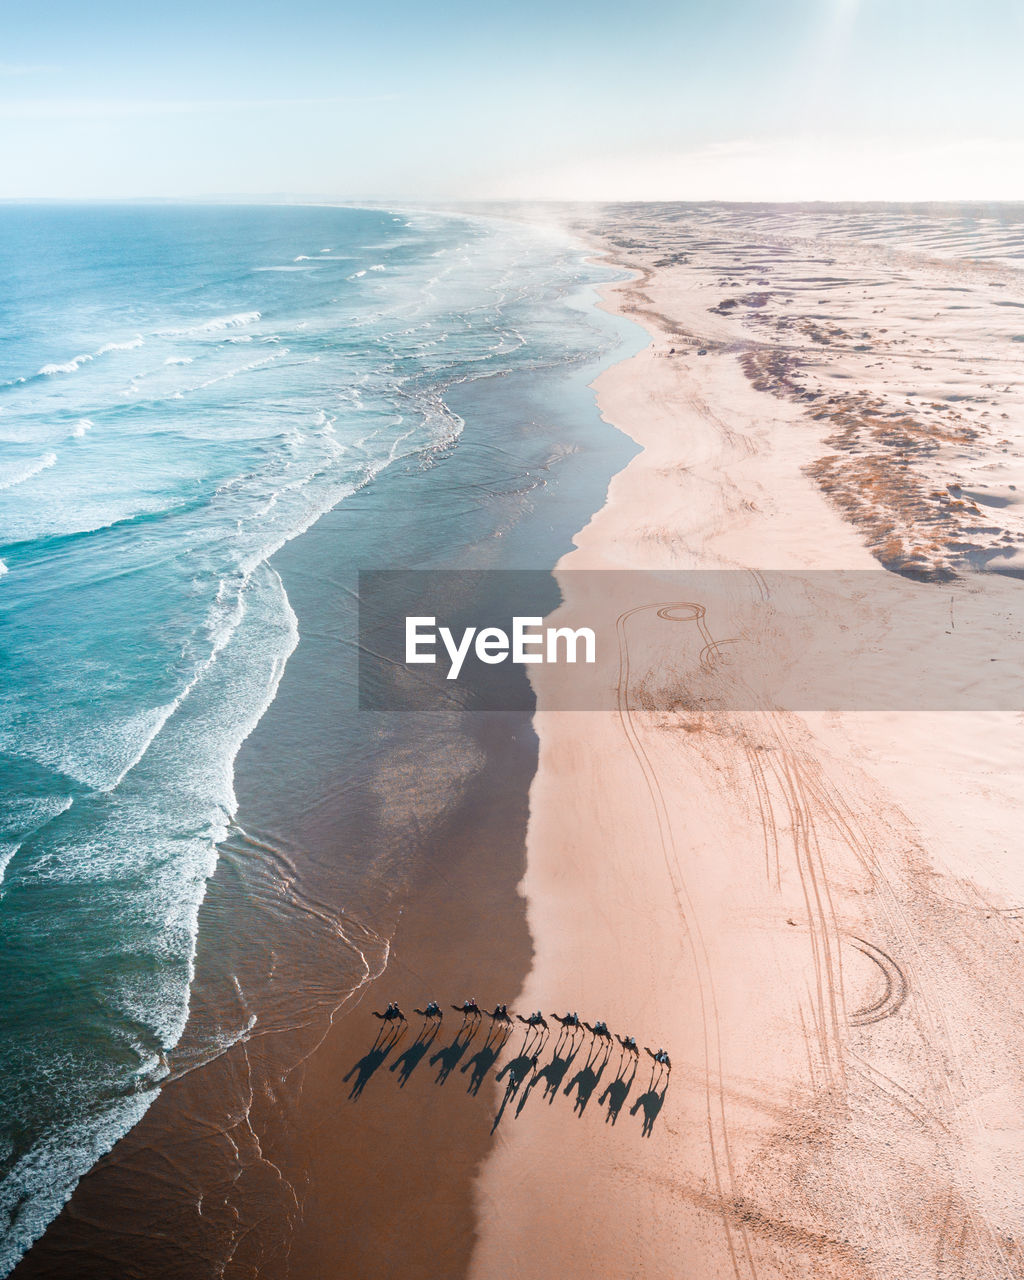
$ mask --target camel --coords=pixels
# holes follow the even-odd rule
[[[378,1019],[389,1023],[398,1020],[402,1022],[406,1022],[405,1016],[400,1009],[396,1002],[392,1002],[387,1005],[385,1012],[372,1011],[372,1015]]]
[[[428,1019],[436,1019],[439,1021],[443,1019],[443,1013],[437,1002],[432,1000],[427,1005],[425,1009],[414,1008],[414,1013]]]
[[[548,1024],[541,1011],[538,1011],[531,1014],[527,1019],[518,1014],[515,1015],[518,1020],[524,1024],[532,1028],[541,1027],[546,1031],[548,1030]]]
[[[578,1013],[572,1012],[562,1016],[555,1014],[549,1015],[553,1018],[564,1028],[572,1027],[575,1030],[582,1026]]]
[[[481,1017],[481,1011],[474,997],[473,999],[465,1000],[461,1006],[451,1005],[452,1009],[463,1014],[464,1019],[468,1017]]]
[[[661,1048],[655,1052],[645,1046],[645,1052],[657,1063],[664,1066],[671,1072],[671,1062],[669,1056],[665,1050]]]
[[[512,1027],[512,1018],[509,1014],[505,1004],[496,1005],[495,1010],[487,1015],[492,1021],[492,1023],[502,1023]]]
[[[593,1026],[586,1022],[582,1023],[586,1028],[596,1038],[606,1039],[610,1043],[612,1039],[612,1035],[604,1021],[599,1021]]]
[[[617,1035],[616,1038],[625,1052],[629,1053],[638,1058],[639,1054],[639,1046],[634,1036],[629,1036],[624,1039]]]

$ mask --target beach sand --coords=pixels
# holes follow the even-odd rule
[[[480,1232],[471,1277],[912,1277],[1024,1275],[1021,998],[1024,873],[1017,854],[1024,734],[1019,710],[819,710],[705,710],[686,702],[652,711],[620,681],[618,712],[550,712],[552,668],[537,677],[540,765],[531,790],[525,894],[536,956],[520,1002],[528,1008],[569,1006],[672,1056],[670,1075],[643,1055],[636,1072],[617,1046],[607,1057],[581,1036],[564,1080],[594,1094],[575,1115],[534,1095],[501,1134],[476,1186]],[[572,570],[877,570],[880,564],[934,582],[907,590],[971,591],[952,575],[993,560],[1013,567],[1020,552],[1021,413],[1017,333],[1023,295],[1012,236],[993,235],[967,263],[955,224],[878,215],[633,206],[577,223],[639,278],[608,290],[608,305],[643,321],[652,344],[596,382],[601,412],[642,446],[560,567],[566,601],[557,619],[577,624],[656,600],[600,599]],[[968,667],[951,678],[967,689],[977,673]]]

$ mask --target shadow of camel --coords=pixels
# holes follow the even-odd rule
[[[551,1105],[571,1065],[580,1050],[572,1036],[567,1037],[567,1042],[572,1046],[570,1051],[564,1058],[561,1053],[564,1032],[556,1043],[552,1058],[545,1068],[535,1073],[530,1081],[519,1108],[521,1110],[530,1092],[539,1080],[545,1081],[543,1095]]]
[[[443,1085],[465,1052],[476,1033],[478,1023],[473,1023],[459,1029],[453,1041],[448,1045],[430,1058],[430,1066],[441,1064],[435,1082],[439,1085]]]
[[[460,1068],[460,1072],[464,1073],[472,1068],[472,1072],[467,1091],[472,1096],[476,1096],[486,1076],[494,1065],[508,1038],[508,1029],[492,1028],[481,1050]]]
[[[656,1119],[662,1108],[668,1086],[668,1080],[659,1094],[654,1087],[650,1087],[646,1092],[638,1097],[630,1110],[630,1115],[635,1115],[642,1108],[644,1114],[642,1136],[650,1137]]]
[[[498,1126],[511,1099],[517,1094],[521,1084],[531,1069],[536,1066],[537,1056],[523,1053],[508,1063],[496,1076],[496,1081],[507,1075],[506,1090],[500,1107],[492,1126],[491,1133],[493,1134]],[[527,1095],[528,1089],[523,1095],[516,1113],[518,1116]]]
[[[563,1092],[566,1096],[570,1095],[575,1087],[577,1094],[573,1107],[574,1113],[582,1117],[588,1103],[597,1086],[607,1064],[609,1051],[607,1045],[602,1048],[596,1046],[588,1055],[587,1063],[566,1086]],[[600,1066],[596,1065],[600,1059]]]
[[[392,1073],[396,1071],[400,1072],[398,1080],[399,1087],[403,1088],[415,1069],[429,1050],[439,1030],[439,1024],[435,1022],[422,1028],[414,1043],[392,1063],[389,1069]]]
[[[356,1079],[348,1096],[349,1100],[357,1101],[369,1080],[382,1064],[401,1037],[403,1031],[396,1032],[391,1029],[379,1033],[371,1050],[358,1061],[343,1078],[343,1083],[347,1083],[354,1074]]]
[[[617,1076],[607,1087],[599,1099],[599,1105],[604,1105],[607,1100],[608,1107],[604,1123],[610,1123],[614,1126],[623,1105],[635,1080],[637,1065],[636,1060],[629,1060],[632,1069],[628,1079],[623,1073],[623,1069],[621,1065]]]

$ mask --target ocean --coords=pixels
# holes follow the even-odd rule
[[[587,383],[638,338],[594,306],[596,285],[613,277],[562,234],[481,217],[330,207],[10,206],[0,209],[0,655],[0,963],[0,1275],[6,1275],[62,1208],[82,1175],[142,1118],[163,1085],[252,1037],[283,1030],[304,1053],[352,993],[387,966],[396,889],[419,874],[395,805],[430,745],[404,727],[368,729],[354,711],[353,582],[360,567],[552,567],[632,449],[599,421]],[[251,738],[251,802],[238,811],[238,753],[269,710],[297,647],[324,687],[281,732]],[[326,867],[304,857],[320,799],[364,809],[374,791],[373,829],[395,839],[349,839]],[[475,769],[470,746],[461,763],[442,734],[429,807],[414,816],[419,830],[462,794]],[[288,982],[289,948],[301,958],[303,982]],[[371,757],[374,777],[353,778],[353,760]]]

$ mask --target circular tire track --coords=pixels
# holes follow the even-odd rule
[[[874,962],[882,972],[885,983],[883,994],[876,1000],[851,1013],[848,1018],[850,1025],[855,1026],[869,1025],[895,1015],[903,1004],[909,992],[909,984],[900,966],[885,952],[863,939],[852,936],[848,939],[855,948]]]

